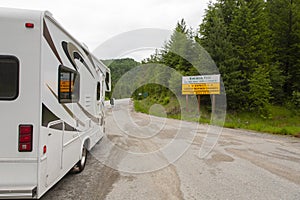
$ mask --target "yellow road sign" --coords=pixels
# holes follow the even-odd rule
[[[220,83],[199,83],[197,84],[182,84],[182,93],[183,95],[194,94],[220,94]]]

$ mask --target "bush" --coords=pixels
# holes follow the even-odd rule
[[[162,104],[165,105],[167,105],[170,101],[170,97],[166,96],[168,97],[164,97]]]
[[[270,94],[273,88],[272,89],[269,73],[266,69],[261,66],[257,68],[256,68],[252,76],[249,81],[250,92],[249,93],[249,100],[251,101],[250,106],[250,110],[256,112],[258,112],[262,118],[266,119],[271,118],[270,113],[270,106],[271,94]]]
[[[292,94],[292,104],[298,109],[300,109],[300,92],[296,91],[295,90]]]

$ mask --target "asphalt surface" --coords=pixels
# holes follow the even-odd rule
[[[85,170],[79,174],[68,174],[40,199],[46,200],[51,199],[83,199],[99,200],[132,199],[228,199],[300,199],[300,139],[296,138],[257,133],[243,130],[221,129],[189,122],[161,118],[133,112],[132,103],[129,99],[116,101],[114,108],[107,106],[106,115],[106,136],[93,149],[90,153]],[[209,153],[204,157],[203,151]]]

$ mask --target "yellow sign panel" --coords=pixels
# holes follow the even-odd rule
[[[213,94],[220,94],[220,83],[197,83],[195,84],[182,84],[182,94],[185,95],[194,94],[198,95]]]
[[[73,90],[73,82],[67,81],[60,81],[60,92],[68,92],[66,93],[70,92],[70,82],[72,84],[71,87],[71,93]]]

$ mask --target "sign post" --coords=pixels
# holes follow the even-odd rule
[[[188,95],[186,95],[186,110],[188,113]]]
[[[212,95],[212,110],[214,113],[215,107],[215,94],[220,94],[220,74],[216,74],[218,75],[211,75],[191,76],[183,76],[182,79],[182,95],[186,95],[187,112],[188,110],[188,95],[197,95],[198,105],[198,110],[200,114],[200,95]]]
[[[197,95],[198,105],[198,111],[200,114],[200,95]]]

